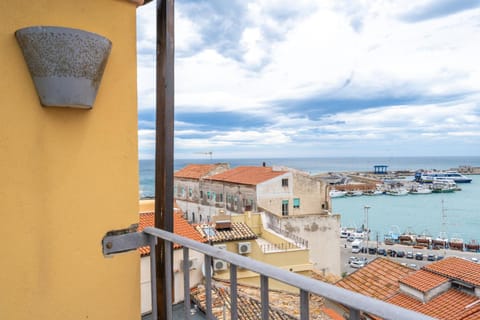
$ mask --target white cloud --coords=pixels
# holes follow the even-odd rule
[[[224,42],[219,47],[212,43],[216,39],[200,32],[208,21],[190,13],[200,11],[183,11],[183,5],[176,6],[176,30],[175,101],[177,114],[205,112],[211,113],[214,122],[216,110],[252,114],[266,120],[265,127],[238,127],[225,131],[193,127],[188,123],[178,123],[176,146],[181,151],[208,149],[229,150],[233,145],[237,150],[235,154],[247,152],[256,146],[264,146],[261,151],[277,153],[277,145],[289,150],[307,148],[298,153],[315,152],[315,147],[326,148],[342,141],[346,143],[376,140],[379,146],[393,143],[419,145],[426,144],[429,138],[433,138],[465,145],[465,150],[479,144],[473,140],[480,131],[479,107],[475,99],[480,89],[480,66],[477,62],[480,52],[480,9],[468,10],[460,6],[449,14],[435,7],[432,1],[409,3],[402,1],[353,2],[349,1],[297,1],[293,7],[289,1],[257,0],[235,3],[246,7],[238,31],[238,41]],[[155,98],[154,51],[152,17],[139,9],[140,30],[139,43],[139,108],[148,110],[153,109]],[[382,107],[354,108],[344,111],[323,106],[323,116],[310,116],[304,104],[295,105],[295,100],[316,97],[328,99],[379,99],[386,104]],[[387,100],[397,97],[416,103],[389,106]],[[423,8],[423,16],[407,20],[419,7]],[[149,141],[142,132],[141,147],[147,148]],[[290,101],[289,106],[281,103],[286,100]],[[225,42],[233,47],[225,48]],[[216,24],[221,17],[215,16]]]

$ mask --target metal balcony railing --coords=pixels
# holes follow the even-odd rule
[[[260,275],[261,319],[264,320],[268,319],[269,304],[268,287],[268,279],[274,279],[299,289],[300,303],[300,320],[309,320],[309,294],[314,294],[345,306],[349,309],[350,320],[359,320],[361,311],[384,319],[407,320],[434,320],[431,317],[372,298],[298,274],[284,270],[262,262],[180,236],[157,228],[148,227],[141,233],[130,233],[119,235],[107,235],[103,240],[103,251],[105,255],[126,251],[145,245],[150,245],[151,276],[152,280],[156,278],[155,244],[159,240],[165,241],[166,253],[170,250],[173,243],[183,245],[183,258],[186,262],[189,258],[189,249],[205,254],[206,319],[215,319],[212,310],[212,258],[220,259],[230,264],[230,285],[231,319],[238,319],[237,301],[237,269],[242,268],[252,270]],[[189,267],[187,263],[183,266],[184,284],[184,319],[190,319],[190,288]],[[166,255],[165,260],[166,279],[165,288],[172,288],[172,259],[171,255]],[[157,290],[155,281],[151,281],[152,303],[152,319],[157,320]],[[170,303],[165,311],[166,319],[172,319],[172,306]],[[172,301],[171,290],[167,290],[166,301]]]

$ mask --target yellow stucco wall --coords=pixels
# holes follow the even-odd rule
[[[101,240],[106,231],[126,227],[138,220],[138,181],[136,92],[135,5],[125,0],[62,0],[19,0],[0,2],[0,119],[0,207],[2,230],[0,237],[0,319],[136,319],[140,318],[139,257],[135,252],[109,258],[102,257]],[[14,33],[17,29],[35,25],[64,26],[94,32],[109,38],[113,45],[93,110],[42,108]]]

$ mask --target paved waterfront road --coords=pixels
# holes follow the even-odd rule
[[[399,263],[405,263],[408,265],[415,264],[417,270],[427,264],[431,263],[433,261],[427,261],[427,255],[429,254],[440,255],[446,257],[451,256],[455,256],[468,259],[475,258],[480,261],[480,253],[464,252],[456,250],[438,250],[420,249],[416,249],[411,246],[399,245],[386,245],[382,243],[377,248],[390,249],[398,251],[404,251],[405,253],[409,251],[415,253],[419,252],[424,254],[423,260],[417,260],[413,259],[401,258],[386,256],[386,258],[390,259]],[[341,241],[341,272],[349,274],[358,269],[352,268],[348,263],[349,257],[365,257],[369,262],[378,257],[385,257],[378,255],[359,253],[356,254],[351,252],[351,247],[350,243],[343,239]],[[370,247],[376,247],[376,242],[370,242]],[[345,243],[347,246],[345,249]]]

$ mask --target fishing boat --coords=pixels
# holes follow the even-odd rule
[[[471,240],[470,242],[465,244],[466,251],[477,252],[480,250],[480,243],[479,243],[475,240]]]
[[[386,194],[396,196],[401,196],[408,195],[408,190],[407,190],[403,188],[395,188],[397,189],[393,189],[386,191]]]
[[[399,236],[399,240],[400,244],[407,245],[412,245],[416,243],[416,234],[408,230],[407,230]]]
[[[346,196],[361,196],[363,195],[363,191],[359,190],[352,190],[354,191],[350,191],[346,193]]]
[[[337,189],[333,189],[329,191],[329,196],[332,198],[336,198],[345,196],[347,193],[346,191],[336,190]]]
[[[448,239],[445,232],[443,230],[436,238],[432,239],[432,245],[434,249],[443,249],[447,247],[448,243]],[[442,219],[444,219],[443,207],[442,210]]]
[[[369,196],[382,195],[384,192],[382,190],[376,189],[374,190],[365,191],[364,194]]]
[[[451,249],[463,251],[464,249],[464,243],[463,239],[459,238],[451,238],[448,243],[450,248]]]
[[[435,178],[432,183],[432,192],[437,193],[444,193],[453,192],[457,190],[457,186],[455,182],[454,181],[450,179],[440,178]]]
[[[411,194],[417,195],[426,194],[431,194],[433,190],[428,187],[423,185],[416,185],[418,186],[413,186],[409,192]]]
[[[432,243],[432,237],[429,233],[428,230],[424,230],[421,235],[417,235],[416,240],[416,244],[420,246],[427,247],[429,247]]]
[[[387,244],[394,245],[392,244],[397,243],[399,242],[399,238],[400,232],[398,226],[392,226],[392,228],[388,233],[384,235],[384,243]]]

